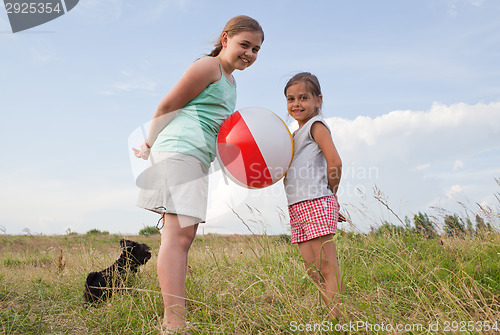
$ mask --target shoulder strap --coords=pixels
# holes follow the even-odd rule
[[[225,76],[223,72],[222,66],[218,58],[216,57],[212,57],[214,58],[218,61],[220,70],[221,72],[221,79],[224,77],[222,76],[226,77]],[[233,81],[232,85],[236,85],[236,82],[234,77],[231,73],[231,77]],[[226,79],[227,81],[227,78]]]

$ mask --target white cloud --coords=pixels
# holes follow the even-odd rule
[[[456,160],[453,166],[453,171],[457,171],[464,167],[464,163],[460,160]]]
[[[457,0],[448,0],[448,14],[452,16],[456,16],[458,12],[457,7]]]
[[[126,81],[114,84],[113,87],[118,90],[128,92],[137,90],[152,91],[157,87],[157,83],[153,81],[149,80],[145,78],[138,78],[137,80],[133,80],[133,79]]]
[[[327,122],[332,130],[333,138],[343,160],[343,176],[339,193],[339,199],[344,208],[353,212],[371,210],[378,205],[370,196],[375,186],[379,187],[387,196],[394,210],[403,217],[419,211],[430,210],[430,206],[438,206],[452,211],[456,209],[458,201],[475,203],[484,199],[492,200],[491,195],[496,191],[493,178],[500,176],[500,168],[496,168],[495,153],[500,147],[500,103],[468,105],[461,103],[448,106],[436,103],[427,111],[414,111],[408,110],[394,111],[374,118],[361,115],[353,120],[338,118],[328,118]],[[383,217],[388,214],[378,210],[375,213],[356,215],[355,226],[362,230],[383,219],[394,219],[391,215]],[[266,203],[272,203],[274,207],[279,202],[271,197],[251,197],[252,205],[258,208],[266,208]],[[482,156],[481,165],[477,164],[477,156]]]
[[[426,163],[426,164],[419,165],[413,168],[412,171],[422,171],[427,169],[432,166],[431,165],[430,163]]]
[[[374,185],[379,186],[387,195],[400,214],[418,210],[424,210],[430,206],[452,207],[465,197],[472,199],[472,203],[489,197],[495,192],[494,177],[500,176],[500,169],[496,168],[498,152],[500,148],[500,103],[468,105],[463,103],[448,105],[434,103],[428,111],[394,111],[374,118],[363,116],[350,120],[339,118],[331,118],[327,120],[332,130],[335,142],[345,165],[353,164],[359,168],[377,167],[379,173],[376,178],[353,178],[347,174],[342,181],[344,195],[340,196],[341,202],[352,204],[362,201],[356,193],[359,188],[369,195]],[[480,164],[477,157],[481,157]]]
[[[397,223],[393,216],[371,197],[375,184],[385,194],[392,209],[402,218],[420,211],[431,211],[430,205],[455,211],[458,201],[474,205],[479,202],[494,208],[499,205],[493,194],[499,190],[493,179],[500,177],[500,103],[468,105],[464,104],[444,105],[435,103],[428,111],[394,111],[378,117],[359,117],[353,120],[338,118],[327,118],[335,142],[343,161],[344,170],[339,197],[343,210],[352,214],[354,227],[362,231],[384,219]],[[124,186],[106,184],[97,180],[92,182],[76,179],[68,181],[52,178],[39,178],[22,171],[15,175],[0,175],[2,186],[0,193],[1,226],[7,227],[7,233],[20,232],[25,226],[33,232],[62,233],[69,227],[74,231],[83,232],[96,228],[112,231],[137,232],[143,225],[156,223],[158,217],[134,207],[137,190],[131,185]],[[233,184],[227,185],[221,176],[214,175],[212,180],[207,224],[200,226],[200,231],[211,232],[248,233],[248,227],[231,211],[233,207],[253,232],[283,233],[287,231],[287,225],[282,213],[287,213],[285,197],[281,182],[262,190],[247,190]]]
[[[469,156],[478,152],[500,147],[500,142],[496,139],[500,138],[500,103],[480,104],[475,105],[455,104],[450,106],[434,103],[429,111],[413,111],[405,110],[395,111],[373,118],[365,116],[360,116],[353,120],[338,118],[331,118],[327,120],[333,131],[333,136],[338,147],[348,155],[350,159],[358,160],[360,155],[375,161],[381,162],[387,159],[404,159],[416,166],[433,162],[452,159],[454,161],[464,156]]]
[[[123,78],[121,82],[114,84],[114,88],[124,91],[143,90],[152,91],[156,88],[157,84],[156,82],[150,79],[145,77],[144,75],[139,72],[132,70],[122,70],[121,74]],[[142,68],[147,68],[149,64],[145,63],[145,65],[142,65]]]
[[[112,95],[124,92],[140,91],[145,92],[154,92],[159,83],[147,77],[139,71],[129,70],[120,70],[120,78],[113,83],[110,88],[105,90],[100,93],[106,95]]]
[[[474,6],[478,7],[483,5],[484,4],[484,0],[468,0],[469,3]]]
[[[99,220],[94,219],[100,217],[99,213],[110,212],[117,218],[121,217],[121,212],[127,209],[125,204],[131,204],[136,195],[137,190],[132,187],[118,187],[105,182],[81,180],[59,180],[55,178],[42,178],[34,176],[28,171],[20,171],[14,174],[0,175],[0,182],[2,186],[0,197],[2,217],[0,221],[0,226],[7,227],[7,233],[19,233],[23,228],[27,228],[32,232],[50,234],[64,234],[66,228],[71,227],[73,231],[84,232],[105,224],[110,221],[103,217]]]
[[[456,194],[461,193],[463,190],[462,186],[458,185],[453,185],[446,191],[446,195],[449,199],[453,199],[454,198]]]
[[[209,205],[208,209],[206,231],[222,233],[248,233],[250,232],[258,234],[266,233],[275,234],[280,234],[286,231],[286,224],[284,225],[282,212],[287,210],[286,199],[281,180],[266,188],[258,190],[250,190],[235,184],[230,180],[224,178],[220,170],[218,172],[210,175],[210,182]]]
[[[480,7],[484,4],[485,0],[447,0],[448,12],[448,14],[452,16],[456,16],[459,12],[459,8],[466,6],[471,5],[475,7]]]

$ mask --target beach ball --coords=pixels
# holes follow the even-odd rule
[[[281,118],[269,110],[262,108],[251,107],[238,110],[229,116],[221,125],[217,138],[217,157],[226,175],[237,184],[246,188],[257,189],[272,185],[284,176],[290,166],[293,154],[293,140],[288,128]]]

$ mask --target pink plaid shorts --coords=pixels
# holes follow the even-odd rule
[[[335,234],[339,215],[339,205],[334,195],[301,202],[288,206],[291,226],[292,243],[298,243],[310,240],[324,235]]]

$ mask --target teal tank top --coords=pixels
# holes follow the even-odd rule
[[[177,152],[192,156],[196,158],[208,169],[216,154],[216,138],[220,127],[223,121],[234,111],[236,103],[236,85],[231,83],[222,72],[222,68],[219,61],[219,65],[221,72],[221,77],[219,81],[209,85],[197,96],[180,109],[172,121],[161,131],[153,145],[152,150],[164,152]]]

